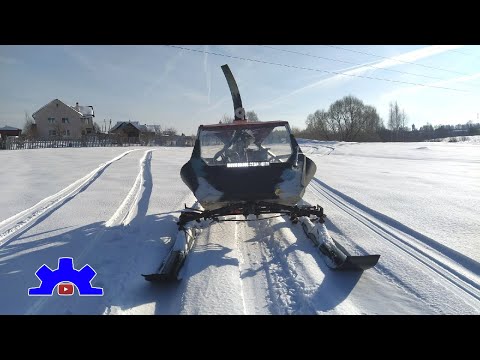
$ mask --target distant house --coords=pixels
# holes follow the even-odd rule
[[[7,137],[12,136],[18,136],[21,134],[22,130],[14,127],[8,126],[3,126],[5,127],[0,127],[0,139],[2,140],[6,140]]]
[[[117,122],[109,132],[111,134],[115,134],[121,137],[128,138],[134,141],[140,141],[149,145],[168,146],[193,146],[196,138],[183,135],[179,136],[172,131],[167,130],[162,132],[160,125],[140,125],[138,121],[130,121],[128,122]]]
[[[179,146],[194,146],[195,140],[195,138],[190,136],[186,136],[182,133],[181,135],[177,137],[176,145]]]
[[[149,131],[145,125],[140,125],[138,121],[132,122],[128,121],[130,122],[117,122],[113,128],[111,128],[110,133],[130,138],[139,138],[140,134],[143,133],[149,133]]]
[[[93,119],[94,117],[94,111],[92,106],[80,106],[77,101],[76,106],[70,106],[66,104],[58,99],[54,99],[31,115],[35,121],[37,129],[37,133],[40,138],[80,138],[81,136],[94,133]]]

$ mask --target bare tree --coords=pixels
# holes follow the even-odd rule
[[[379,141],[380,139],[378,133],[384,128],[383,121],[378,114],[376,108],[372,106],[366,105],[363,110],[363,114],[364,122],[362,128],[356,133],[355,138],[358,134],[358,139],[366,141]]]
[[[375,134],[378,129],[382,128],[383,123],[373,106],[366,105],[356,97],[349,95],[331,104],[328,111],[322,110],[317,110],[314,114],[310,114],[307,118],[307,125],[306,134],[316,139],[351,141],[359,138],[372,140],[375,139]]]
[[[37,136],[35,123],[33,119],[28,113],[29,112],[25,111],[25,121],[23,129],[23,134],[26,138],[31,139],[35,138]]]
[[[330,140],[329,127],[328,112],[322,110],[318,110],[313,114],[308,115],[306,123],[307,123],[307,128],[306,130],[309,135],[310,136],[316,139],[325,140]]]
[[[234,119],[233,117],[226,114],[224,114],[220,120],[219,123],[222,124],[227,124],[232,123]]]
[[[328,118],[331,132],[335,135],[335,137],[343,141],[353,141],[360,131],[364,129],[367,122],[368,116],[365,116],[366,112],[365,106],[361,100],[353,96],[349,95],[333,103],[330,107],[328,113],[329,114]]]
[[[245,116],[248,121],[255,122],[260,122],[260,121],[257,114],[253,110],[251,111],[247,111]]]
[[[388,128],[393,131],[396,132],[400,126],[399,124],[400,110],[396,101],[394,104],[392,101],[389,105],[389,113]]]
[[[299,127],[293,126],[292,125],[291,132],[294,136],[298,137],[302,135],[302,131]]]
[[[175,135],[177,134],[177,130],[175,128],[171,127],[167,128],[165,128],[164,133],[165,134],[171,135]]]
[[[408,124],[407,117],[406,113],[405,113],[404,109],[401,110],[396,101],[394,103],[390,103],[389,115],[388,126],[395,136],[395,139],[398,140],[398,135],[401,130],[406,128],[407,124]]]
[[[156,136],[161,135],[163,134],[161,125],[153,125],[153,132],[154,132]]]

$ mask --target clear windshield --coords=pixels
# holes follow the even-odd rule
[[[244,128],[231,129],[227,127],[220,129],[203,129],[200,134],[201,156],[209,165],[249,164],[245,166],[267,166],[271,163],[286,162],[292,153],[289,132],[285,126],[272,126],[270,127]]]

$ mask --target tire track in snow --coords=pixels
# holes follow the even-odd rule
[[[106,227],[112,227],[122,225],[126,226],[133,223],[145,216],[148,208],[148,203],[152,190],[151,159],[153,150],[147,150],[144,155],[140,160],[140,165],[139,172],[132,187],[122,203],[113,215],[105,224]]]
[[[80,193],[87,189],[112,163],[117,161],[136,149],[125,152],[118,156],[102,164],[88,174],[73,183],[55,194],[48,197],[42,200],[33,206],[1,222],[0,223],[0,247],[8,243],[17,235],[33,226],[38,220],[51,213],[73,198]]]
[[[338,194],[333,190],[328,188],[318,179],[314,178],[311,183],[313,192],[321,196],[343,211],[368,229],[387,241],[398,250],[405,254],[410,258],[423,265],[429,271],[441,276],[435,279],[444,280],[443,283],[455,293],[459,294],[463,299],[466,295],[470,298],[480,300],[480,285],[465,275],[450,266],[441,260],[445,255],[430,248],[425,244],[411,235],[382,221],[378,216],[360,209],[355,205],[356,201],[342,194]]]

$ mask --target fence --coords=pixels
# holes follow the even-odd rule
[[[72,147],[76,148],[81,147],[100,147],[145,146],[153,146],[157,145],[166,146],[193,146],[193,142],[188,143],[177,141],[166,140],[165,137],[130,137],[108,136],[101,137],[94,137],[71,140],[60,139],[52,140],[30,140],[14,137],[9,137],[5,140],[0,140],[0,150],[38,149],[41,148],[57,148]]]
[[[130,138],[125,141],[113,141],[109,139],[75,140],[26,140],[7,138],[7,140],[0,143],[0,149],[10,150],[27,149],[52,148],[75,147],[75,148],[82,147],[101,147],[124,146],[140,146],[144,145],[136,138]]]

